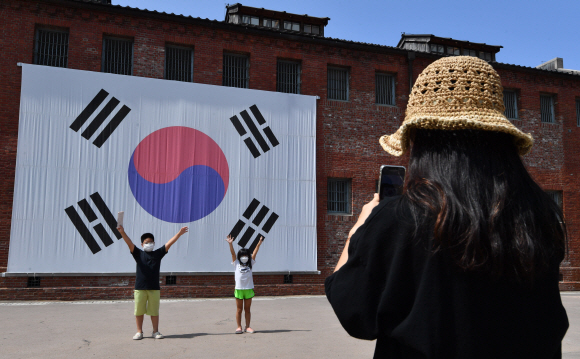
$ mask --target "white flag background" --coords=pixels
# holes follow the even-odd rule
[[[236,244],[246,236],[246,247],[250,247],[259,233],[265,236],[255,267],[256,272],[316,271],[315,129],[316,97],[100,73],[25,64],[22,68],[22,86],[13,211],[8,264],[8,273],[126,273],[135,271],[135,264],[123,240],[117,238],[114,228],[117,211],[125,211],[124,225],[127,235],[140,247],[140,235],[148,231],[155,235],[156,248],[160,247],[184,226],[189,226],[189,232],[180,238],[162,261],[161,272],[232,272],[231,258],[225,237],[237,227]]]

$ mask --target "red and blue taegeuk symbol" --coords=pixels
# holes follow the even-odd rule
[[[128,171],[129,185],[136,200],[148,213],[161,220],[174,223],[184,223],[196,221],[210,214],[220,205],[228,189],[229,177],[229,167],[223,152],[216,142],[202,132],[188,127],[176,126],[163,128],[150,134],[139,143],[131,158]]]

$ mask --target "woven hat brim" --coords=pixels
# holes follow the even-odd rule
[[[410,130],[415,128],[420,129],[459,130],[478,130],[502,132],[512,135],[516,146],[520,155],[525,155],[530,151],[533,145],[533,137],[521,131],[508,120],[502,117],[499,122],[497,116],[492,119],[482,118],[478,116],[470,116],[448,117],[418,115],[406,119],[399,129],[393,135],[384,135],[378,140],[384,150],[394,156],[401,156],[408,150],[409,142]],[[486,120],[493,120],[493,123],[486,122]]]

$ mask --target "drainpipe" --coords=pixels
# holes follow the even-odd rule
[[[415,58],[415,54],[416,55],[414,51],[409,51],[407,54],[408,66],[409,86],[409,93],[411,93],[414,82],[413,77],[413,62]]]

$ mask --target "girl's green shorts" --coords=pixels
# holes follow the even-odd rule
[[[255,295],[254,290],[252,289],[246,289],[238,290],[240,289],[235,289],[235,293],[234,294],[235,298],[240,299],[250,299],[254,297]]]

